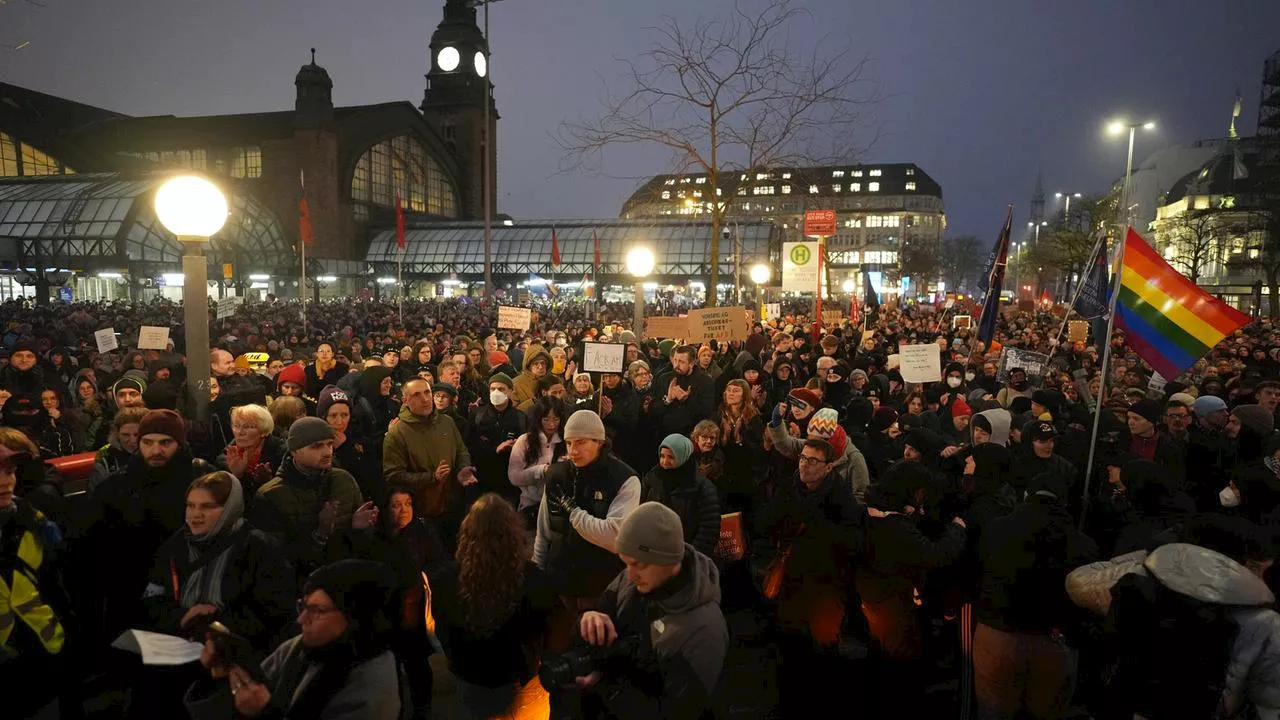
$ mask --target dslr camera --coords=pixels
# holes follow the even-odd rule
[[[606,647],[588,646],[576,646],[558,655],[544,659],[539,670],[539,678],[545,690],[553,692],[565,686],[571,686],[577,677],[588,675],[616,661],[621,662],[633,663],[643,646],[642,638],[637,635],[618,636],[613,644]]]

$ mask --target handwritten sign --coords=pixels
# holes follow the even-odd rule
[[[529,330],[531,323],[531,309],[507,306],[499,306],[498,311],[498,329]]]
[[[243,303],[243,297],[233,295],[218,300],[216,310],[216,319],[222,319],[233,316],[236,311]]]
[[[972,319],[970,315],[958,315],[953,318],[953,329],[968,329],[972,327]]]
[[[688,315],[688,339],[692,341],[708,340],[727,341],[745,341],[748,335],[748,325],[746,321],[746,308],[740,307],[720,307],[691,310]]]
[[[1148,384],[1148,390],[1159,392],[1163,392],[1168,381],[1157,372],[1153,372]]]
[[[689,325],[687,317],[676,317],[654,316],[646,318],[646,327],[645,336],[655,338],[683,338],[689,336]]]
[[[170,331],[170,327],[142,326],[139,331],[137,348],[144,349],[166,350],[169,342]]]
[[[586,372],[609,373],[622,373],[624,368],[626,344],[617,343],[602,343],[590,342],[583,345],[584,350],[582,370]]]
[[[904,382],[911,383],[938,382],[941,378],[940,348],[935,344],[930,344],[904,345],[899,348],[900,369]]]
[[[1068,339],[1072,342],[1087,342],[1089,329],[1089,323],[1085,320],[1073,320],[1068,323]]]
[[[781,317],[781,303],[765,303],[764,306],[766,319],[771,320],[777,319]]]
[[[119,347],[117,338],[113,327],[99,330],[94,333],[99,353],[106,353],[115,350]]]

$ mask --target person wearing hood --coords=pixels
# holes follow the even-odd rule
[[[415,510],[435,526],[447,547],[452,547],[460,516],[462,488],[477,482],[470,455],[461,434],[451,418],[436,411],[431,389],[424,380],[412,379],[403,388],[404,404],[399,413],[399,421],[387,431],[383,444],[382,476],[387,485],[403,485],[416,490]]]
[[[786,400],[788,394],[798,386],[795,380],[795,370],[792,360],[787,356],[780,356],[774,362],[770,378],[767,382],[767,401],[764,407],[772,407]]]
[[[43,368],[39,367],[37,349],[33,342],[19,342],[10,352],[8,365],[0,369],[0,387],[15,395],[24,394],[38,394],[45,385]]]
[[[1016,398],[1023,397],[1030,399],[1032,395],[1031,385],[1025,369],[1020,367],[1010,368],[1006,386],[996,393],[996,399],[1004,408],[1010,408]]]
[[[90,367],[79,371],[69,387],[74,408],[86,418],[85,439],[84,450],[97,450],[108,442],[107,437],[110,431],[111,417],[104,401],[100,394],[94,371]]]
[[[39,447],[41,458],[52,459],[72,454],[76,451],[71,432],[52,418],[42,402],[40,393],[33,394],[15,394],[3,405],[3,415],[5,424],[23,432]]]
[[[617,453],[623,460],[634,467],[642,460],[647,460],[648,456],[640,453],[650,449],[640,442],[637,427],[640,421],[639,397],[631,385],[623,381],[623,375],[616,373],[606,373],[601,376],[600,414]]]
[[[978,413],[971,418],[970,427],[970,436],[974,445],[985,443],[991,443],[1002,446],[1009,446],[1009,433],[1012,420],[1012,416],[1006,409],[998,408]]]
[[[93,490],[94,517],[88,528],[86,545],[98,559],[93,566],[101,592],[103,627],[103,640],[112,640],[134,617],[138,600],[143,594],[151,559],[159,547],[183,527],[186,492],[192,481],[216,470],[210,463],[193,457],[189,448],[186,421],[173,410],[151,410],[142,417],[138,427],[139,450],[121,471],[114,474]]]
[[[1226,475],[1217,477],[1219,505],[1226,512],[1259,518],[1266,514],[1246,505],[1242,487],[1252,485],[1265,488],[1267,475],[1274,475],[1266,466],[1267,451],[1274,433],[1273,416],[1258,405],[1239,405],[1232,411],[1224,431],[1228,439],[1233,443],[1235,452]]]
[[[821,408],[809,421],[807,428],[808,438],[822,440],[830,444],[834,453],[833,471],[848,481],[855,498],[860,502],[865,500],[870,483],[870,475],[866,458],[853,442],[849,442],[846,432],[839,424],[837,412],[831,408]],[[776,407],[767,429],[771,441],[780,454],[788,458],[798,458],[805,442],[791,436],[783,429],[782,412]]]
[[[135,627],[176,636],[188,635],[202,623],[215,620],[259,647],[275,644],[290,621],[297,588],[293,570],[268,537],[248,525],[243,518],[245,503],[241,484],[231,472],[219,471],[195,479],[186,492],[185,525],[157,549]],[[165,717],[181,712],[181,689],[196,679],[197,666],[190,665],[159,675],[144,668],[136,677],[130,712],[151,717]],[[172,681],[177,672],[191,676],[179,685]]]
[[[697,472],[697,464],[690,461],[694,451],[693,442],[683,435],[669,435],[660,444],[658,464],[649,471],[642,480],[640,502],[658,502],[672,509],[679,517],[685,533],[684,541],[706,556],[711,557],[720,538],[721,511],[716,488],[708,479]]]
[[[1060,717],[1070,703],[1077,670],[1077,654],[1062,629],[1072,627],[1073,607],[1064,586],[1069,571],[1097,559],[1097,545],[1077,529],[1067,507],[1070,480],[1052,472],[1033,475],[1026,488],[1028,497],[1010,515],[996,520],[984,530],[979,551],[982,561],[981,590],[974,607],[977,624],[973,639],[974,689],[979,717]]]
[[[323,419],[308,417],[299,420],[291,426],[287,444],[288,453],[277,470],[276,476],[258,489],[250,506],[249,520],[255,527],[273,536],[283,546],[284,554],[301,576],[323,563],[329,538],[340,528],[350,524],[363,499],[358,485],[348,472],[333,467],[334,431]]]
[[[838,360],[827,372],[823,379],[823,387],[822,394],[823,404],[836,410],[842,420],[845,416],[847,406],[853,395],[853,391],[850,381],[851,370],[846,362]]]
[[[579,635],[586,644],[604,648],[624,638],[639,638],[639,646],[626,661],[607,664],[602,670],[578,679],[578,685],[587,688],[584,709],[596,708],[613,717],[658,718],[698,718],[709,712],[728,649],[729,633],[720,605],[719,574],[713,561],[684,541],[685,532],[678,514],[660,503],[649,502],[636,507],[623,521],[617,536],[617,554],[627,568],[617,576],[600,597],[596,611],[585,612],[579,622]]]
[[[286,366],[275,376],[276,395],[281,396],[292,396],[302,398],[307,407],[309,415],[315,411],[316,401],[315,396],[308,396],[305,391],[307,378],[305,368],[295,363]]]
[[[551,358],[541,344],[531,344],[525,351],[520,374],[512,381],[512,399],[519,409],[526,411],[531,407],[537,396],[537,386],[540,379],[548,375],[551,367]]]
[[[731,380],[743,378],[744,371],[749,365],[755,369],[759,375],[761,367],[758,361],[751,353],[744,350],[738,353],[731,365],[726,368],[714,378],[714,387],[717,398],[722,398],[726,387]]]
[[[381,448],[383,438],[392,420],[399,412],[401,404],[393,394],[394,382],[391,369],[381,366],[375,366],[366,369],[360,373],[352,395],[354,404],[353,409],[353,427],[355,436],[368,448]]]
[[[1209,548],[1185,543],[1169,543],[1150,551],[1140,550],[1078,568],[1067,576],[1066,590],[1076,605],[1107,619],[1122,655],[1107,689],[1105,706],[1109,716],[1162,718],[1237,717],[1251,704],[1255,718],[1280,718],[1280,617],[1274,609],[1276,597],[1263,580],[1237,558]]]
[[[347,559],[317,569],[307,578],[297,610],[301,634],[284,642],[260,664],[264,683],[257,682],[247,670],[220,656],[213,640],[206,640],[200,663],[210,670],[210,677],[194,683],[185,697],[187,709],[193,720],[221,720],[237,713],[243,717],[318,718],[324,720],[399,720],[403,695],[395,657],[390,648],[395,621],[395,577],[391,570],[381,563]]]
[[[870,476],[881,478],[889,466],[901,458],[902,451],[898,444],[898,413],[893,408],[885,406],[874,410],[868,428],[869,451],[866,457]]]
[[[487,492],[493,492],[513,503],[518,502],[518,491],[509,481],[507,472],[513,447],[529,426],[527,413],[517,409],[511,397],[513,391],[511,378],[503,373],[497,373],[488,378],[488,400],[473,411],[465,439],[469,455],[476,460],[476,473],[480,483],[468,491],[468,497],[474,498]]]

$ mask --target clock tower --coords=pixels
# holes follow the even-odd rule
[[[478,26],[476,9],[469,0],[446,0],[442,19],[430,41],[431,63],[421,110],[428,123],[433,126],[455,154],[463,176],[460,181],[464,217],[478,218],[484,215],[485,157],[489,161],[490,211],[496,211],[496,127],[498,118],[488,71],[489,50],[486,38]],[[490,112],[485,122],[485,104]]]

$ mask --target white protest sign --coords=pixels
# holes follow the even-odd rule
[[[622,373],[624,368],[626,345],[619,343],[604,343],[588,342],[583,345],[584,352],[582,366],[582,370],[586,372],[611,373]]]
[[[783,243],[782,290],[789,292],[816,292],[818,287],[819,269],[818,254],[822,245],[815,241]]]
[[[499,306],[498,319],[498,329],[528,330],[531,324],[531,309],[507,306]]]
[[[243,297],[233,295],[218,300],[216,310],[216,318],[220,320],[232,316],[243,303]]]
[[[941,380],[940,350],[937,344],[930,344],[904,345],[899,348],[900,362],[900,370],[904,382],[911,383],[919,383],[936,382]]]
[[[119,348],[114,328],[113,327],[99,330],[94,333],[99,353],[105,353]]]
[[[142,326],[139,331],[139,334],[137,347],[144,350],[149,349],[162,350],[166,350],[169,342],[170,327]]]
[[[769,320],[773,320],[781,317],[781,303],[764,303],[766,319]]]
[[[956,301],[955,298],[946,298],[944,305],[944,309],[949,309],[954,306]]]
[[[1168,381],[1157,372],[1153,372],[1148,384],[1148,390],[1159,392],[1163,392]]]

